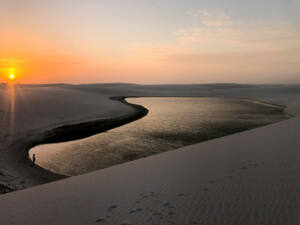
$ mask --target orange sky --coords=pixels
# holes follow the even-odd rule
[[[263,7],[258,1],[254,1],[250,7],[236,6],[233,0],[229,0],[226,5],[220,1],[202,2],[192,1],[177,7],[170,1],[153,1],[151,6],[148,1],[118,1],[113,4],[109,1],[74,1],[64,0],[60,1],[14,0],[2,0],[0,4],[0,30],[0,82],[6,82],[12,72],[16,77],[16,82],[27,83],[91,83],[114,82],[153,83],[198,83],[221,82],[256,83],[300,83],[300,28],[296,12],[299,7],[297,3],[284,6],[275,4],[269,5],[269,14],[259,14],[258,6]],[[245,14],[243,10],[251,11],[255,15]]]

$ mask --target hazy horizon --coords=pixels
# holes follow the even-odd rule
[[[109,84],[114,85],[118,84],[123,85],[149,85],[149,86],[153,85],[157,86],[162,85],[162,86],[167,85],[171,85],[169,86],[176,85],[251,85],[256,86],[263,85],[268,85],[272,86],[281,85],[287,85],[291,86],[296,85],[296,86],[300,85],[300,82],[293,82],[287,83],[289,82],[283,83],[245,83],[225,82],[215,82],[201,83],[197,82],[191,83],[175,83],[177,82],[169,83],[162,83],[156,82],[158,83],[152,83],[124,82],[82,82],[78,83],[64,82],[43,82],[45,83],[39,82],[34,83],[26,82],[13,82],[15,86],[16,85],[33,85],[37,86],[42,85],[54,85],[52,86],[59,85],[111,85]],[[7,82],[3,81],[5,82],[0,82],[0,86],[2,84],[10,84],[10,82]]]
[[[131,0],[100,1],[92,0],[83,1],[77,0],[47,0],[43,1],[33,0],[3,0],[0,4],[1,26],[0,44],[0,82],[7,82],[10,75],[15,75],[15,82],[32,84],[63,83],[79,84],[84,83],[129,83],[152,84],[234,83],[249,84],[283,84],[300,83],[300,17],[299,13],[300,5],[299,0],[275,0],[243,2],[235,0],[223,0],[199,1],[191,0],[174,2],[170,0],[161,1]]]

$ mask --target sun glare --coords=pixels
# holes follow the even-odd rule
[[[15,77],[15,75],[14,74],[10,74],[9,77],[12,81]]]

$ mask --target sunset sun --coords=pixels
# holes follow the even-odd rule
[[[15,75],[14,74],[10,74],[9,77],[12,81],[15,77]]]

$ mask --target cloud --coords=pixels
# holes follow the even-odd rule
[[[214,12],[210,12],[206,10],[200,10],[196,11],[190,12],[188,14],[194,22],[194,24],[188,27],[177,30],[173,34],[178,38],[179,42],[183,43],[187,46],[198,49],[198,51],[205,52],[231,52],[254,51],[263,51],[290,48],[300,46],[299,40],[300,38],[300,26],[296,24],[283,23],[277,24],[266,22],[267,21],[253,24],[240,21],[232,18],[224,12],[220,10]]]
[[[212,13],[207,10],[197,10],[195,11],[191,11],[187,13],[188,15],[192,16],[193,20],[207,27],[228,27],[233,25],[234,24],[230,17],[223,11],[221,10],[217,10],[213,13]]]

